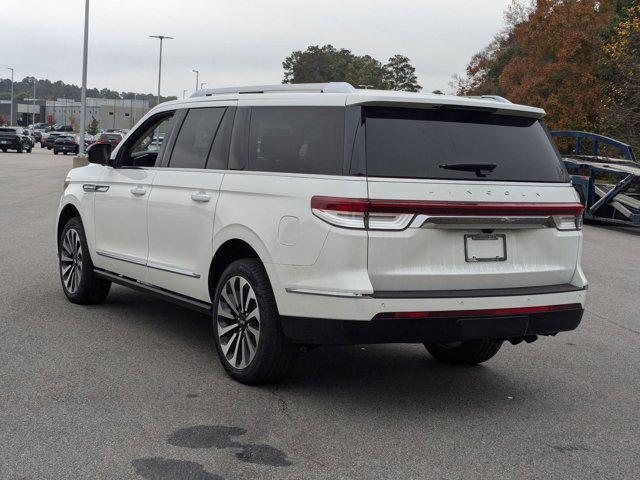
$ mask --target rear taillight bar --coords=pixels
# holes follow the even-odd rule
[[[311,200],[311,207],[314,214],[323,220],[340,227],[349,228],[392,230],[402,230],[408,226],[416,215],[468,217],[553,217],[557,229],[562,230],[577,230],[581,228],[582,222],[583,205],[579,203],[529,203],[455,202],[363,199],[314,196]]]
[[[474,310],[440,311],[400,312],[389,312],[381,313],[375,316],[373,320],[410,319],[437,318],[453,318],[476,317],[511,316],[534,314],[575,310],[580,310],[584,307],[579,303],[573,303],[569,304],[512,308],[490,309]]]

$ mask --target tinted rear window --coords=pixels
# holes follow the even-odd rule
[[[366,111],[366,167],[368,176],[469,180],[529,181],[534,182],[566,182],[568,178],[558,153],[545,127],[536,119],[471,110],[451,109],[415,109],[368,107]],[[495,166],[492,172],[483,168],[478,177],[478,171],[464,171],[454,170],[464,164],[468,165]]]
[[[340,107],[256,107],[252,109],[249,140],[249,169],[255,171],[301,173],[340,175],[342,171],[344,152],[344,123],[345,109]]]
[[[169,167],[178,168],[196,168],[200,169],[204,168],[218,127],[226,109],[225,107],[218,107],[216,108],[202,108],[189,110],[178,135],[169,163]]]

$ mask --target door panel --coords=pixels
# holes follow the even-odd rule
[[[147,208],[151,187],[156,171],[152,169],[114,168],[106,168],[100,177],[99,184],[109,188],[105,192],[95,192],[95,219],[96,257],[93,263],[98,267],[145,282],[149,281],[146,265],[148,251]]]
[[[221,184],[224,173],[205,170],[178,170],[162,169],[157,172],[150,197],[148,213],[149,247],[148,263],[151,284],[204,301],[210,301],[208,287],[208,269],[213,255],[212,246],[213,222]]]

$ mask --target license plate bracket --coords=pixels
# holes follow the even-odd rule
[[[506,234],[467,234],[464,236],[465,252],[465,261],[470,263],[479,262],[498,262],[507,260],[506,239]]]

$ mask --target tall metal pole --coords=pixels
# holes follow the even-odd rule
[[[13,105],[14,99],[14,68],[10,67],[5,67],[9,70],[11,70],[11,88],[10,109],[10,113],[9,126],[14,125],[13,121],[14,113],[14,109]]]
[[[168,40],[173,39],[173,37],[166,36],[162,35],[153,35],[149,38],[156,38],[160,40],[159,58],[158,79],[158,91],[157,98],[158,96],[157,102],[159,106],[161,99],[161,80],[162,64],[162,60],[163,40],[167,39]]]
[[[196,74],[195,87],[195,91],[198,91],[199,81],[199,70],[193,69],[192,68],[192,72]]]
[[[185,99],[187,90],[185,89],[184,88],[182,98]]]
[[[36,85],[37,81],[35,77],[34,76],[33,83],[34,83],[33,88],[33,93],[32,112],[32,129],[34,124],[35,126],[35,112],[36,92]]]
[[[85,156],[85,142],[86,120],[86,115],[87,101],[86,97],[87,83],[88,44],[89,20],[89,0],[85,0],[85,7],[84,30],[83,59],[82,81],[81,100],[81,108],[80,131],[79,156]]]

